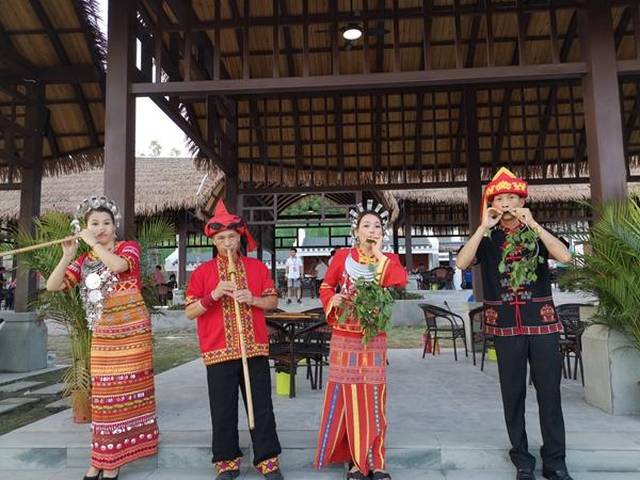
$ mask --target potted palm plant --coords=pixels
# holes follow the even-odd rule
[[[589,325],[582,338],[585,379],[585,397],[587,402],[612,414],[640,414],[640,207],[636,198],[604,205],[600,211],[601,216],[590,232],[587,241],[589,253],[576,256],[576,264],[563,275],[561,282],[563,286],[589,293],[597,297],[598,302]]]
[[[32,303],[32,307],[44,318],[57,322],[67,329],[70,341],[71,364],[63,379],[65,395],[71,397],[75,422],[81,423],[90,421],[90,394],[91,388],[90,365],[91,334],[86,321],[85,312],[78,289],[76,288],[67,291],[51,292],[41,289]],[[174,226],[163,218],[154,218],[143,223],[138,230],[138,238],[142,251],[141,265],[143,265],[143,297],[150,311],[153,311],[153,305],[157,305],[157,296],[152,284],[150,269],[144,267],[148,262],[149,251],[152,246],[174,238]],[[34,219],[35,231],[33,235],[18,231],[13,232],[14,243],[20,248],[67,236],[70,232],[70,217],[60,213],[50,212],[38,219]],[[61,251],[60,246],[53,246],[32,251],[26,254],[23,261],[45,279],[50,275],[60,259]],[[78,255],[89,249],[80,241]]]

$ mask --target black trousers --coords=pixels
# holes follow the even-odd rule
[[[506,424],[512,447],[510,454],[511,460],[517,468],[535,468],[535,457],[529,453],[527,436],[525,426],[525,402],[527,387],[527,360],[531,369],[531,377],[536,390],[539,412],[539,417],[543,442],[540,452],[544,468],[551,470],[565,469],[565,432],[561,401],[560,385],[561,381],[561,355],[559,351],[559,334],[504,337],[495,336],[495,345],[498,361],[501,390]]]
[[[212,428],[212,462],[231,460],[243,456],[239,446],[238,423],[238,392],[241,391],[246,406],[242,360],[233,360],[207,366],[207,375]],[[256,465],[263,461],[277,456],[282,452],[277,435],[271,395],[270,371],[267,357],[255,357],[248,360],[253,401],[255,424],[254,430],[250,431],[254,453],[253,463]]]

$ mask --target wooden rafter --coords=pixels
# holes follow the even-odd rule
[[[550,88],[544,109],[543,115],[540,124],[540,133],[538,136],[538,140],[533,163],[536,165],[542,165],[544,162],[544,146],[546,143],[546,137],[548,132],[552,117],[556,111],[558,100],[558,86],[555,85]],[[561,62],[566,62],[572,47],[574,39],[578,36],[578,21],[577,12],[574,12],[570,21],[566,36],[561,47],[559,56]],[[543,169],[543,173],[546,174],[546,169]]]
[[[301,170],[304,166],[303,159],[302,136],[301,132],[299,103],[297,98],[291,98],[294,129],[295,146],[296,164],[296,168]],[[284,25],[283,30],[283,34],[286,53],[287,74],[290,78],[296,76],[295,67],[292,50],[292,37],[290,27]],[[279,3],[280,12],[274,14],[286,16],[288,13],[286,0],[280,0]]]
[[[41,3],[36,0],[30,0],[30,5],[42,25],[47,32],[50,40],[52,44],[60,62],[64,65],[70,66],[72,63],[56,30]],[[91,144],[96,148],[99,144],[97,130],[87,102],[81,87],[78,83],[71,82],[74,93],[80,107],[86,126]]]
[[[504,91],[503,99],[500,118],[493,148],[492,159],[492,166],[495,170],[500,159],[509,116],[509,106],[511,102],[511,98],[513,93],[513,88],[509,86]],[[516,43],[512,56],[511,64],[516,66],[519,62],[519,49]],[[524,17],[519,24],[519,28],[523,28],[527,30],[532,15],[524,15]]]

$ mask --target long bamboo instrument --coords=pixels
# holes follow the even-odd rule
[[[72,235],[62,239],[54,240],[21,248],[7,251],[0,252],[0,257],[12,255],[16,255],[55,245],[68,241],[76,240],[80,238],[80,235]]]
[[[243,326],[242,321],[240,305],[235,299],[234,301],[234,305],[237,329],[238,330],[241,353],[246,399],[246,403],[248,415],[248,421],[249,429],[253,430],[255,426],[254,415],[252,392],[251,388],[248,364]],[[230,279],[236,283],[237,274],[233,256],[231,250],[228,250],[227,258],[228,262],[228,272]]]

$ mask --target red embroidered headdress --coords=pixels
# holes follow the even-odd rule
[[[527,182],[513,174],[510,170],[505,167],[499,169],[485,189],[484,196],[486,202],[491,202],[495,196],[502,194],[515,194],[525,198],[528,196],[527,187]]]
[[[241,217],[229,213],[223,201],[219,200],[217,204],[213,215],[204,227],[204,234],[210,238],[223,231],[228,230],[233,230],[244,236],[247,242],[247,251],[249,252],[256,249],[256,243],[248,228],[246,223]]]

